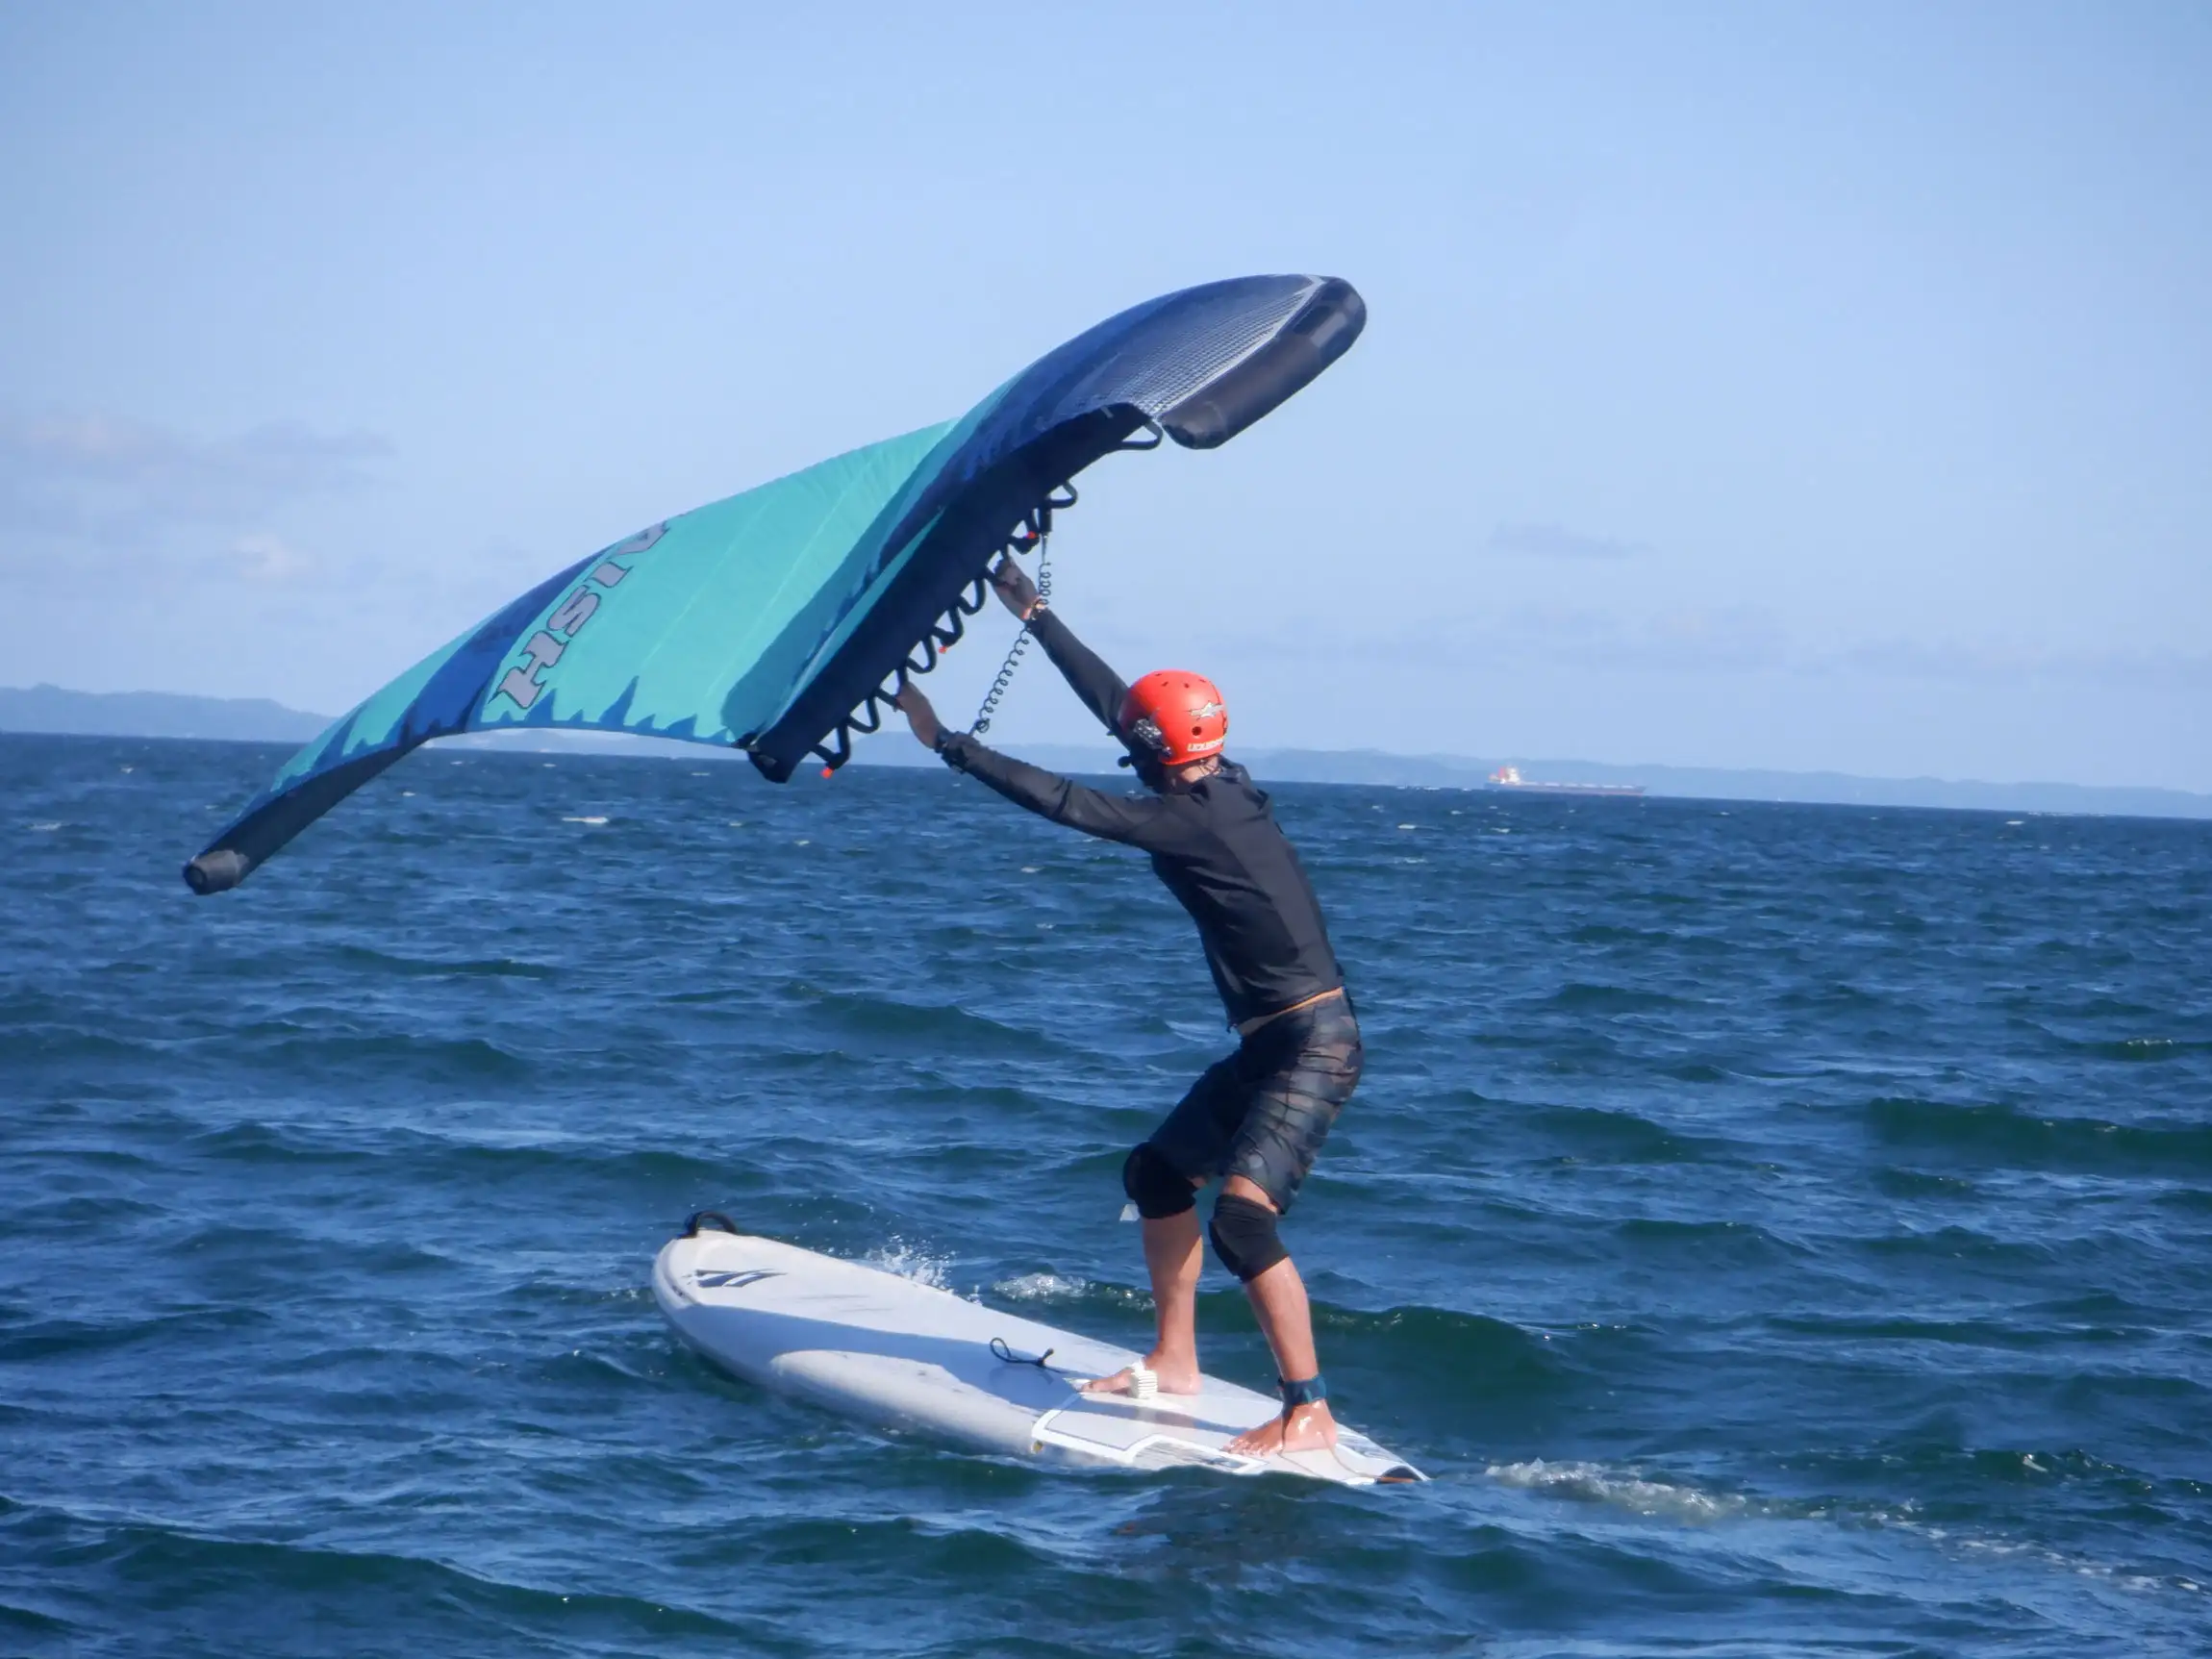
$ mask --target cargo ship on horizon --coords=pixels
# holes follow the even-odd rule
[[[1612,784],[1531,781],[1523,778],[1516,766],[1507,765],[1497,768],[1489,775],[1488,788],[1535,794],[1633,798],[1644,796],[1645,786],[1638,784]]]

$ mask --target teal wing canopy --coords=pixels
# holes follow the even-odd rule
[[[185,869],[186,882],[202,894],[230,889],[343,797],[430,739],[473,731],[559,726],[686,740],[742,748],[767,778],[783,782],[810,753],[835,767],[849,757],[853,730],[873,730],[895,685],[930,666],[986,597],[983,573],[998,548],[1031,542],[1075,496],[1069,480],[1102,454],[1169,439],[1202,449],[1227,440],[1310,382],[1356,339],[1366,314],[1357,292],[1339,279],[1283,276],[1235,279],[1164,296],[1113,317],[1032,364],[960,418],[879,442],[654,525],[557,572],[387,685],[305,746]]]

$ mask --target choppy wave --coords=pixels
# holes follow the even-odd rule
[[[1747,1513],[1747,1501],[1740,1496],[1709,1493],[1693,1486],[1649,1478],[1587,1463],[1547,1464],[1542,1459],[1491,1467],[1484,1472],[1501,1483],[1561,1499],[1617,1507],[1636,1515],[1701,1525]]]

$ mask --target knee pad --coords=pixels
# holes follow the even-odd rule
[[[1137,1207],[1140,1216],[1146,1219],[1163,1219],[1183,1213],[1195,1207],[1194,1190],[1190,1179],[1178,1172],[1147,1141],[1134,1148],[1124,1164],[1122,1175],[1125,1193]]]
[[[1241,1281],[1247,1283],[1289,1256],[1277,1234],[1278,1215],[1267,1206],[1235,1194],[1225,1194],[1217,1200],[1208,1233],[1219,1261]]]

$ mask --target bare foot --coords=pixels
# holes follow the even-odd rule
[[[1156,1376],[1158,1393],[1166,1395],[1192,1395],[1201,1392],[1202,1380],[1195,1361],[1165,1362],[1157,1349],[1143,1362]],[[1083,1393],[1128,1395],[1131,1391],[1131,1372],[1124,1368],[1111,1376],[1090,1380],[1081,1385]]]
[[[1231,1453],[1257,1458],[1282,1453],[1333,1448],[1337,1440],[1337,1429],[1325,1400],[1298,1406],[1228,1442],[1224,1449]]]

